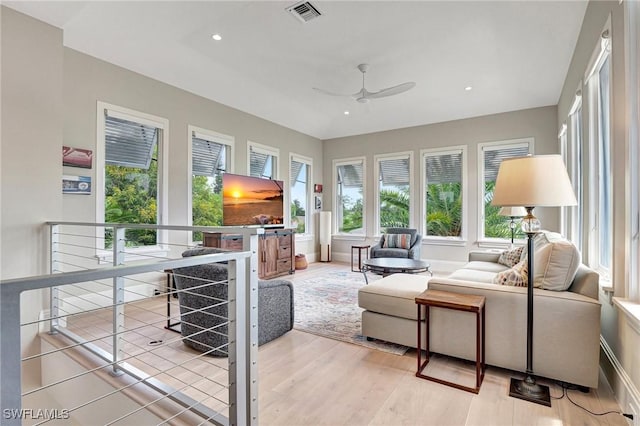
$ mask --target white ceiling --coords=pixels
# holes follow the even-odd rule
[[[521,109],[557,104],[586,8],[586,1],[332,1],[313,1],[323,16],[303,24],[284,10],[295,2],[257,1],[222,1],[6,2],[2,4],[64,29],[64,46],[77,50],[309,135],[324,139],[452,120]],[[361,104],[350,98],[331,97],[312,90],[317,87],[340,93],[355,93],[362,87],[361,74],[355,67],[360,63],[370,63],[365,86],[372,91],[409,81],[417,82],[416,87],[406,93]],[[224,39],[217,43],[210,38],[213,33],[220,33]]]

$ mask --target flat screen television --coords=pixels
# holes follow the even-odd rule
[[[222,175],[223,199],[223,226],[230,226],[282,226],[284,213],[283,186],[283,181],[258,178],[227,173]]]

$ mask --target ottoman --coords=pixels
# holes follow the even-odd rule
[[[373,338],[393,342],[411,347],[416,347],[417,341],[417,312],[415,297],[422,293],[427,287],[430,277],[421,275],[400,273],[387,276],[359,289],[358,294],[358,303],[361,308],[365,309],[362,313],[362,335],[368,338]]]

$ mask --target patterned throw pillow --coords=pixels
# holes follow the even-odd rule
[[[523,287],[527,287],[528,278],[527,275],[528,270],[527,267],[527,261],[526,259],[516,264],[516,265],[511,268],[501,272],[496,275],[492,281],[496,284]]]
[[[382,248],[396,248],[409,249],[411,240],[411,234],[384,234],[384,240]]]
[[[521,255],[523,251],[524,247],[523,246],[510,250],[506,250],[501,253],[498,260],[498,263],[502,264],[509,267],[513,267],[521,261]]]

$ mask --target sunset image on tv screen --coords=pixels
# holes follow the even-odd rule
[[[275,225],[283,223],[283,182],[279,181],[224,173],[223,178],[223,225],[228,226],[251,225]]]

